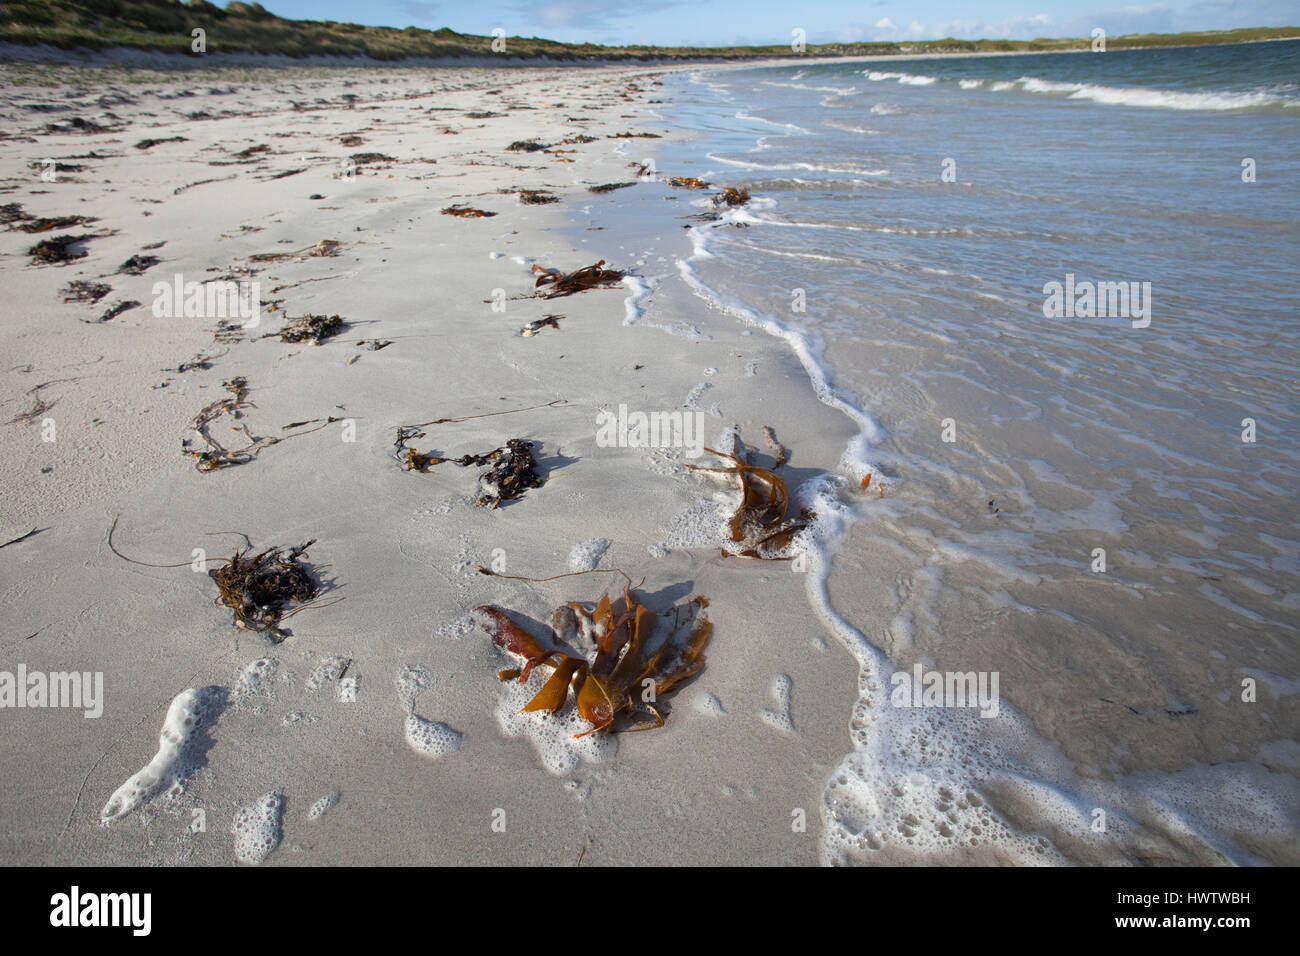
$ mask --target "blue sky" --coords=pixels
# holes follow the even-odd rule
[[[388,26],[449,27],[460,32],[486,35],[499,26],[512,36],[536,36],[565,41],[614,45],[642,43],[679,46],[789,43],[793,28],[805,29],[809,43],[881,40],[934,39],[944,37],[1029,39],[1046,36],[1087,36],[1099,25],[1110,35],[1134,32],[1174,32],[1260,26],[1300,25],[1300,0],[1136,0],[1125,6],[1123,0],[881,0],[810,0],[800,3],[759,0],[480,0],[366,0],[262,0],[264,7],[280,16],[296,19],[333,20]]]

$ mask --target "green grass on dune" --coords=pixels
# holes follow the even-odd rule
[[[298,21],[279,18],[256,3],[231,2],[224,9],[204,0],[5,0],[0,5],[0,41],[52,45],[63,49],[125,47],[191,54],[192,30],[205,30],[207,51],[281,54],[293,57],[322,56],[365,57],[389,62],[406,58],[501,57],[516,59],[547,57],[563,60],[734,59],[793,56],[790,46],[708,47],[599,46],[592,44],[568,44],[537,38],[509,37],[503,54],[492,53],[490,37],[460,34],[448,29],[373,27],[329,21]],[[1018,52],[1088,49],[1091,39],[982,40],[970,41],[950,39],[903,43],[854,43],[809,45],[803,56],[820,57],[976,52]],[[1300,37],[1300,28],[1280,27],[1196,33],[1127,35],[1107,38],[1107,49],[1201,45]]]

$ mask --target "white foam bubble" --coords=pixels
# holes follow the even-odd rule
[[[328,682],[338,680],[344,673],[351,663],[351,658],[339,656],[323,657],[309,676],[305,684],[306,690],[315,691]]]
[[[704,692],[697,695],[694,700],[694,704],[695,708],[698,712],[712,716],[722,716],[726,715],[726,710],[718,697],[712,693]]]
[[[589,571],[597,568],[602,558],[612,543],[609,539],[593,538],[575,545],[570,552],[568,563],[570,571],[577,572]]]
[[[440,757],[459,749],[462,735],[452,727],[420,716],[415,713],[416,698],[419,693],[430,688],[433,682],[432,674],[426,669],[417,665],[406,665],[398,671],[395,683],[399,699],[406,713],[404,728],[405,737],[409,745],[418,752],[434,758]]]
[[[339,802],[341,795],[341,791],[335,790],[318,799],[313,803],[308,812],[307,817],[309,821],[316,822],[320,820],[323,815],[335,806]]]
[[[760,716],[765,723],[784,733],[793,733],[795,729],[791,711],[793,681],[788,675],[782,674],[774,678],[770,688],[770,692],[775,702],[775,708],[762,711]]]
[[[310,725],[320,721],[319,715],[311,715],[305,714],[301,711],[294,711],[285,715],[282,719],[281,724],[286,727],[293,726],[299,724]]]
[[[101,811],[101,821],[106,823],[122,818],[163,790],[172,789],[173,793],[178,793],[195,762],[189,750],[196,738],[215,718],[218,709],[210,690],[190,688],[178,694],[170,704],[160,734],[158,751],[147,765],[133,775],[113,793]]]
[[[260,864],[276,849],[282,838],[282,821],[284,806],[284,797],[282,791],[276,790],[265,794],[253,803],[236,811],[232,825],[236,860],[243,863]]]
[[[522,686],[515,680],[503,683],[496,710],[498,725],[507,737],[526,737],[533,746],[539,761],[550,772],[557,775],[568,775],[584,763],[599,764],[613,757],[617,747],[613,736],[587,732],[592,729],[591,724],[581,718],[571,695],[559,712],[553,715],[546,711],[523,712],[522,708],[538,693],[549,675],[549,669],[538,667]]]
[[[428,670],[418,665],[405,665],[399,670],[395,679],[395,686],[403,709],[409,712],[413,710],[417,694],[421,691],[429,688],[432,684],[432,676]]]
[[[279,667],[279,661],[273,658],[260,658],[249,663],[239,675],[231,692],[232,703],[237,707],[251,699],[261,697],[270,697],[270,683]]]
[[[446,724],[428,720],[413,713],[408,713],[405,722],[405,736],[409,745],[418,752],[436,758],[458,750],[463,736]]]
[[[359,686],[359,675],[349,675],[340,679],[338,687],[337,698],[340,703],[354,703],[358,700]]]

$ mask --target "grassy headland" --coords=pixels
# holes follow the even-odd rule
[[[321,56],[365,57],[386,62],[411,58],[502,57],[512,59],[619,61],[661,59],[746,59],[794,56],[789,44],[737,47],[703,47],[607,46],[563,43],[539,38],[507,37],[505,53],[492,52],[492,37],[463,34],[447,29],[376,27],[329,21],[287,20],[270,13],[258,3],[230,2],[224,9],[206,0],[8,0],[0,5],[0,42],[53,45],[62,49],[124,47],[190,54],[194,29],[204,30],[207,51],[280,54],[292,57]],[[809,44],[802,56],[819,58],[870,55],[913,55],[931,53],[1065,51],[1090,48],[1091,39],[980,40],[970,41],[949,38],[922,42],[847,43]],[[1280,27],[1174,34],[1137,34],[1107,38],[1107,49],[1203,45],[1300,37],[1300,28]]]

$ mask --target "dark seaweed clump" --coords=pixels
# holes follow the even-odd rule
[[[296,321],[281,331],[281,342],[295,343],[312,340],[317,346],[342,332],[346,325],[338,314],[329,316],[309,314]]]
[[[290,633],[278,625],[291,604],[311,601],[319,591],[319,585],[309,568],[300,561],[314,540],[290,549],[272,548],[249,558],[251,547],[237,551],[227,564],[208,572],[219,588],[219,601],[232,610],[236,626],[266,634],[275,643],[281,643]]]

